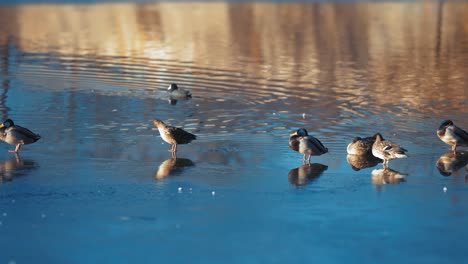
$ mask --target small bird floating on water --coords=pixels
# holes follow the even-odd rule
[[[0,124],[0,140],[12,145],[16,145],[15,150],[9,150],[9,152],[13,152],[18,153],[22,145],[30,144],[37,141],[42,137],[39,135],[34,133],[28,129],[14,124],[13,120],[9,119]]]
[[[383,167],[386,168],[388,167],[388,161],[392,159],[401,158],[406,158],[407,156],[406,154],[407,150],[401,147],[397,144],[389,140],[384,140],[381,134],[377,133],[375,136],[375,141],[372,147],[372,153],[374,156],[379,158],[383,160]]]
[[[375,135],[371,137],[360,138],[362,137],[355,137],[352,141],[352,142],[348,144],[347,148],[347,152],[348,154],[357,155],[364,155],[371,154],[372,150],[372,147],[375,141],[376,137],[376,135]]]
[[[191,98],[192,96],[191,92],[182,88],[179,88],[177,84],[173,83],[172,82],[168,88],[168,91],[173,99],[184,99]]]
[[[452,146],[452,151],[456,152],[457,145],[458,146],[464,146],[464,147],[468,146],[468,132],[467,132],[460,128],[455,125],[454,125],[453,121],[449,120],[444,120],[441,124],[437,130],[437,136],[445,143]]]
[[[175,156],[177,149],[177,145],[180,144],[185,144],[189,143],[193,140],[196,140],[196,136],[180,128],[175,127],[166,125],[164,122],[158,119],[154,119],[153,122],[154,126],[158,129],[161,136],[164,141],[172,145],[172,147],[169,151]]]
[[[289,142],[288,144],[291,149],[300,153],[304,155],[303,160],[310,163],[311,156],[318,156],[327,153],[328,149],[316,138],[312,136],[308,135],[307,129],[301,128],[296,131],[290,134]],[[307,154],[308,158],[306,159]]]

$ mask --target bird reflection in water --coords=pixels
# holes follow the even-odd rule
[[[314,163],[310,164],[305,164],[297,168],[291,169],[288,175],[288,179],[291,184],[298,186],[303,186],[314,180],[319,177],[320,177],[323,172],[328,169],[328,166],[318,163]]]
[[[374,169],[371,173],[372,181],[375,185],[392,184],[398,184],[402,182],[405,182],[405,179],[408,174],[401,173],[392,169],[388,168],[383,168],[385,169]]]
[[[360,169],[373,167],[382,162],[382,160],[376,157],[369,153],[369,154],[360,155],[348,154],[347,157],[347,161],[350,165],[353,170],[357,171],[361,170]]]
[[[176,175],[181,174],[185,167],[187,167],[196,166],[194,165],[196,164],[189,159],[172,157],[162,162],[155,174],[154,177],[157,181],[171,175]]]
[[[457,174],[455,173],[468,164],[468,151],[457,151],[455,152],[451,151],[444,154],[438,159],[436,163],[436,167],[439,171],[441,175],[446,176],[456,175]],[[468,167],[466,167],[465,170],[468,171]]]
[[[6,160],[0,161],[0,183],[3,182],[11,181],[15,178],[27,175],[30,171],[38,168],[39,166],[35,161],[27,159],[22,159],[20,155],[16,153],[15,156],[10,158]]]

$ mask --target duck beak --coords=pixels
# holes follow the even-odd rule
[[[296,131],[292,133],[291,132],[290,137],[295,136],[297,136],[297,131]]]
[[[5,126],[2,122],[0,125],[0,128],[6,127]]]

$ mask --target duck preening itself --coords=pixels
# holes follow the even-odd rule
[[[364,155],[371,154],[372,152],[372,147],[375,141],[376,136],[375,135],[371,137],[360,138],[362,137],[355,137],[352,141],[352,142],[348,144],[347,148],[347,152],[348,154],[357,155]]]
[[[407,150],[401,147],[397,144],[389,140],[384,140],[381,134],[377,133],[375,136],[375,141],[372,147],[372,153],[374,156],[383,160],[383,168],[387,168],[389,160],[399,158],[407,158],[407,153],[406,155]]]
[[[163,140],[168,143],[172,145],[172,147],[169,151],[174,155],[176,154],[178,144],[186,144],[191,142],[191,141],[196,139],[196,136],[180,128],[175,127],[166,125],[164,122],[158,119],[154,119],[153,122],[154,126],[159,129],[158,130]]]
[[[16,145],[15,150],[11,150],[8,152],[13,152],[18,153],[22,145],[30,144],[37,141],[42,137],[39,135],[34,133],[28,129],[14,124],[13,120],[9,119],[0,124],[0,140],[12,145]]]
[[[311,156],[318,156],[327,153],[328,149],[316,138],[308,134],[307,129],[301,128],[296,131],[290,134],[289,143],[289,147],[293,150],[298,152],[304,155],[303,160],[310,163]],[[307,155],[309,157],[306,159]]]
[[[452,146],[452,151],[456,152],[456,150],[457,146],[464,146],[464,147],[468,146],[468,132],[458,127],[450,120],[446,120],[441,123],[441,124],[437,130],[437,136],[445,143]]]

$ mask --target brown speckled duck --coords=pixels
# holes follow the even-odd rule
[[[467,147],[468,145],[468,132],[467,132],[460,128],[455,125],[454,125],[453,121],[449,120],[446,120],[442,122],[437,131],[437,136],[445,143],[452,146],[452,151],[456,152],[457,145],[458,146],[462,146]]]
[[[2,123],[0,125],[0,140],[12,145],[16,145],[15,150],[9,150],[9,152],[13,152],[18,153],[22,145],[25,145],[33,143],[39,140],[42,137],[39,135],[34,133],[28,129],[14,124],[14,123],[11,119],[7,119]]]
[[[372,153],[367,153],[369,154],[360,155],[348,154],[346,158],[347,158],[347,161],[350,165],[353,170],[358,171],[361,169],[366,168],[373,167],[382,162],[382,160],[372,155]]]
[[[316,156],[324,154],[328,152],[328,149],[315,137],[308,135],[307,129],[301,128],[296,131],[290,134],[289,143],[289,147],[293,150],[298,152],[304,155],[303,160],[310,163],[311,156]],[[309,157],[306,159],[307,155]]]
[[[406,155],[407,150],[401,147],[397,144],[389,140],[384,140],[380,133],[375,134],[376,139],[372,147],[372,153],[374,156],[383,160],[383,168],[387,168],[389,160],[399,158],[407,158],[407,153]]]
[[[372,152],[372,147],[375,141],[376,137],[376,135],[375,135],[371,137],[360,138],[362,137],[355,137],[352,141],[352,142],[348,144],[347,148],[347,152],[348,154],[357,155],[364,155],[371,154]]]
[[[187,144],[196,139],[196,136],[180,128],[175,127],[166,125],[164,122],[158,119],[154,119],[153,122],[154,126],[158,129],[161,136],[164,141],[172,145],[172,147],[169,151],[174,155],[176,154],[178,144]]]

